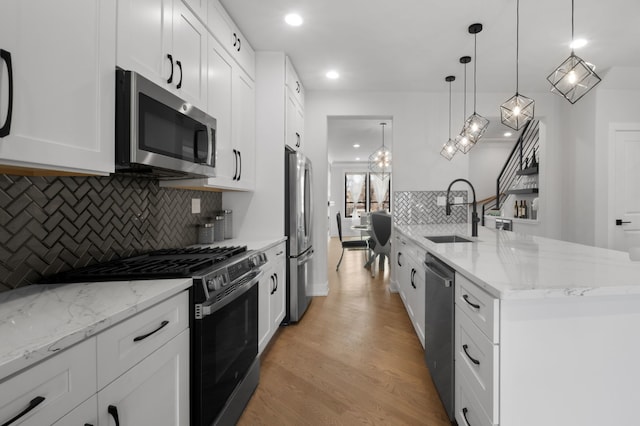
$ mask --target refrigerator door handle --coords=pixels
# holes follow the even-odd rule
[[[305,263],[311,259],[313,257],[314,251],[313,249],[309,249],[309,250],[299,257],[297,259],[297,264],[300,265],[304,264]]]

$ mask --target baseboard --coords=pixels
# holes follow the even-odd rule
[[[399,287],[396,281],[390,281],[389,286],[389,291],[392,293],[398,293],[399,291]]]

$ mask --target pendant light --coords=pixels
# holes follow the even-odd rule
[[[551,91],[560,94],[572,104],[576,102],[601,81],[601,79],[595,72],[595,66],[586,62],[582,59],[574,54],[573,46],[570,56],[555,69],[546,79],[552,84]],[[571,0],[571,34],[572,46],[574,40],[574,0]]]
[[[384,131],[385,127],[387,123],[385,122],[380,123],[382,131],[382,145],[372,153],[369,157],[369,168],[372,172],[380,174],[380,177],[384,179],[386,175],[390,174],[391,168],[391,151],[385,146]]]
[[[477,34],[482,31],[483,27],[480,23],[469,25],[468,30],[469,33],[474,35],[474,54],[475,58],[474,65],[474,113],[466,120],[464,129],[463,131],[472,144],[469,150],[477,143],[487,129],[490,121],[476,113],[476,97],[477,75]]]
[[[449,83],[449,138],[447,142],[443,146],[440,153],[443,157],[450,161],[454,156],[457,151],[456,143],[451,137],[451,83],[455,80],[455,76],[446,76],[445,81]]]
[[[502,104],[500,108],[501,112],[501,122],[505,125],[515,130],[519,130],[527,124],[534,116],[534,112],[535,104],[534,100],[519,94],[519,0],[517,0],[517,4],[516,15],[517,19],[516,32],[516,90],[515,95]]]
[[[463,121],[463,127],[461,133],[457,136],[455,140],[456,148],[460,151],[466,154],[473,146],[474,142],[471,141],[467,136],[465,132],[465,128],[464,123],[466,119],[466,108],[467,100],[466,96],[467,92],[467,65],[471,60],[471,56],[464,56],[460,58],[460,63],[464,64],[464,82]]]

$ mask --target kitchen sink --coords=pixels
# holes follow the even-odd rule
[[[455,235],[445,235],[443,236],[425,236],[425,238],[435,243],[469,243],[474,241]]]

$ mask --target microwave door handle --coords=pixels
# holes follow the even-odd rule
[[[208,137],[207,130],[206,128],[204,129],[196,130],[194,133],[194,139],[193,144],[194,156],[195,162],[200,164],[208,162],[207,161],[208,157],[204,158],[199,157],[199,143],[200,137],[199,139],[199,134],[204,133],[207,140],[208,142]]]
[[[208,135],[208,143],[207,160],[207,164],[210,166],[215,167],[215,160],[214,156],[216,139],[216,129],[214,128],[209,128]]]

